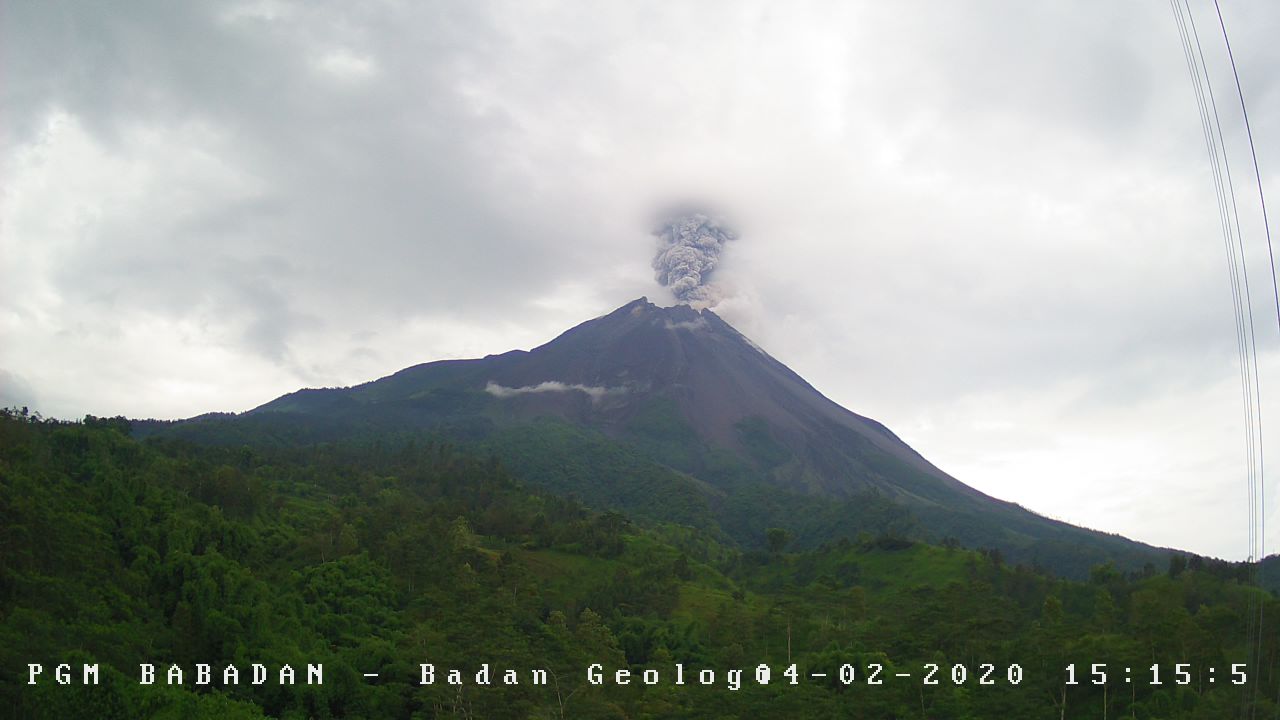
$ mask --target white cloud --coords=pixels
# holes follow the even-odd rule
[[[524,386],[514,388],[506,387],[491,381],[486,384],[485,392],[499,398],[505,398],[525,394],[536,394],[554,392],[581,392],[589,396],[593,402],[597,402],[608,396],[624,394],[628,391],[625,387],[590,386],[579,384],[569,384],[558,381],[545,381],[536,385]]]
[[[319,68],[340,80],[348,81],[365,79],[375,74],[377,69],[375,61],[369,56],[358,54],[346,49],[338,49],[323,55],[318,62]]]
[[[664,328],[670,330],[676,330],[683,329],[693,331],[701,330],[707,328],[707,322],[704,318],[700,317],[693,320],[673,322],[669,320],[664,321]]]

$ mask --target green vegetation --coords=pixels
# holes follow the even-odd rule
[[[1068,581],[1006,558],[1003,552],[916,541],[896,505],[869,495],[843,509],[867,513],[859,532],[844,533],[831,511],[786,517],[787,501],[735,492],[733,501],[765,508],[727,513],[723,495],[567,425],[487,432],[463,450],[448,433],[331,441],[279,431],[269,443],[202,445],[161,436],[138,442],[122,419],[61,423],[8,411],[0,420],[0,708],[20,718],[434,718],[721,718],[725,717],[906,718],[1224,718],[1247,712],[1273,717],[1280,673],[1280,600],[1248,583],[1252,568],[1191,557],[1131,572],[1099,564],[1085,581]],[[253,663],[299,668],[299,684],[195,685],[191,675],[197,663],[247,668]],[[54,666],[99,663],[99,685],[56,684]],[[519,670],[520,686],[478,685],[471,679],[486,661],[494,671]],[[662,673],[658,685],[612,683],[618,668]],[[639,489],[591,488],[605,470],[637,477]],[[727,529],[755,521],[752,544],[736,545]],[[167,687],[162,674],[174,662],[186,670],[186,684]],[[307,685],[300,669],[322,662],[324,685]],[[155,662],[160,682],[140,685],[138,663]],[[420,662],[441,669],[435,685],[418,685]],[[459,688],[443,682],[445,668],[460,668],[469,681]],[[1261,654],[1252,658],[1247,639],[1261,617]],[[1231,664],[1248,663],[1248,684],[1231,684]],[[25,685],[28,662],[45,666],[40,685]],[[610,682],[592,686],[586,669],[598,661]],[[828,523],[828,542],[806,535],[813,523]],[[768,686],[753,680],[761,662],[773,668]],[[528,670],[547,669],[549,684],[532,685]],[[603,509],[613,503],[646,510],[629,516]],[[871,666],[882,665],[883,686],[866,683]],[[698,686],[696,672],[714,668],[715,684]],[[937,686],[922,683],[930,663],[938,665]],[[978,684],[985,663],[993,666],[994,685]],[[793,662],[802,674],[795,686],[782,672]],[[745,670],[738,690],[730,690],[730,669]],[[1006,680],[1014,663],[1023,671],[1018,686]],[[848,686],[838,675],[843,664],[856,670]],[[676,663],[684,666],[686,685],[674,685]],[[1158,663],[1161,685],[1150,683],[1151,665]],[[1091,682],[1103,662],[1106,684]],[[1080,684],[1065,684],[1070,663]]]
[[[738,432],[740,440],[750,456],[759,466],[767,470],[771,470],[787,462],[792,459],[792,454],[785,446],[776,440],[770,430],[767,422],[764,418],[754,417],[739,421],[735,426]]]
[[[833,434],[810,447],[829,450],[818,458],[800,458],[789,453],[765,419],[754,417],[739,422],[734,429],[747,454],[741,456],[707,443],[684,421],[674,401],[661,395],[647,398],[623,428],[596,428],[555,417],[509,417],[498,411],[487,394],[450,389],[435,375],[463,373],[469,365],[461,360],[453,366],[414,368],[345,393],[323,390],[301,390],[244,415],[212,415],[178,423],[136,422],[134,436],[187,440],[197,444],[266,449],[297,447],[329,442],[399,442],[426,432],[474,455],[495,456],[526,484],[577,499],[590,508],[617,510],[642,523],[666,522],[694,527],[728,545],[747,550],[765,548],[764,527],[785,527],[793,534],[793,549],[812,549],[847,536],[888,534],[935,544],[951,540],[968,547],[999,547],[1007,559],[1085,580],[1092,566],[1111,561],[1126,572],[1169,561],[1167,552],[1039,517],[1017,506],[963,495],[939,495],[939,485],[919,470],[881,452],[856,433],[836,426],[828,428]],[[893,478],[883,490],[869,489],[834,497],[819,489],[828,474]],[[426,384],[408,397],[370,404],[359,400],[393,382],[397,393]],[[861,459],[857,464],[831,448],[845,448]]]
[[[594,508],[623,508],[630,514],[639,518],[669,521],[710,530],[717,525],[707,500],[715,492],[693,478],[650,461],[638,453],[595,432],[559,421],[540,420],[497,430],[478,446],[477,450],[497,457],[524,481],[558,494],[572,495]],[[609,482],[614,478],[625,478],[624,482]]]

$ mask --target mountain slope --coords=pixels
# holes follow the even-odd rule
[[[787,367],[773,359],[709,310],[698,312],[684,305],[662,309],[641,298],[607,315],[582,324],[530,352],[516,351],[477,360],[445,361],[416,366],[371,383],[344,390],[306,390],[284,396],[253,411],[356,414],[377,406],[425,419],[476,410],[501,422],[554,416],[592,427],[612,436],[653,444],[675,429],[747,460],[785,488],[841,498],[872,489],[913,501],[971,505],[992,500],[938,470],[879,423],[846,410],[825,397]]]
[[[1129,568],[1163,561],[1162,551],[1050,520],[972,489],[935,467],[881,424],[837,405],[709,310],[696,311],[685,305],[662,309],[642,298],[571,329],[541,347],[470,360],[448,360],[415,366],[378,380],[350,388],[297,391],[221,424],[241,427],[241,437],[319,438],[420,429],[444,431],[458,441],[480,443],[515,469],[560,492],[573,492],[589,503],[725,533],[748,546],[758,544],[766,526],[785,526],[803,544],[815,545],[859,532],[909,534],[997,548],[1010,557],[1078,575],[1107,559]],[[227,427],[211,434],[207,429],[185,428],[187,436],[227,436]]]

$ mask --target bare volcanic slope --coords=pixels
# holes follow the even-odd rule
[[[935,467],[880,423],[852,412],[831,401],[712,312],[683,305],[661,308],[642,298],[571,329],[538,348],[469,360],[450,360],[414,366],[376,381],[350,388],[296,391],[249,412],[248,417],[321,417],[362,428],[450,427],[491,443],[501,456],[508,440],[524,449],[509,454],[517,467],[525,460],[535,478],[565,473],[549,453],[593,453],[604,440],[681,477],[699,491],[731,536],[759,534],[743,517],[786,524],[787,508],[813,508],[815,499],[856,514],[860,507],[885,502],[910,510],[915,533],[937,540],[953,537],[971,545],[998,547],[1009,557],[1080,571],[1107,559],[1129,567],[1163,559],[1160,550],[1054,521],[978,492]],[[591,494],[590,484],[628,484],[633,473],[619,472],[546,482],[557,489]],[[538,432],[566,427],[593,434],[599,441],[551,442]],[[832,520],[827,528],[798,533],[805,540],[822,543],[850,530],[850,524]],[[573,473],[599,473],[599,467],[589,463]],[[770,505],[772,512],[743,507],[750,503]],[[547,455],[530,461],[530,452]],[[790,523],[804,527],[804,517]]]

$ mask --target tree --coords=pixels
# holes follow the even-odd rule
[[[773,527],[766,530],[766,537],[770,552],[776,554],[780,553],[791,540],[791,536],[789,532],[782,528]]]
[[[1061,623],[1063,615],[1063,609],[1061,601],[1055,595],[1047,595],[1042,606],[1041,618],[1044,624],[1051,627],[1056,626]]]

